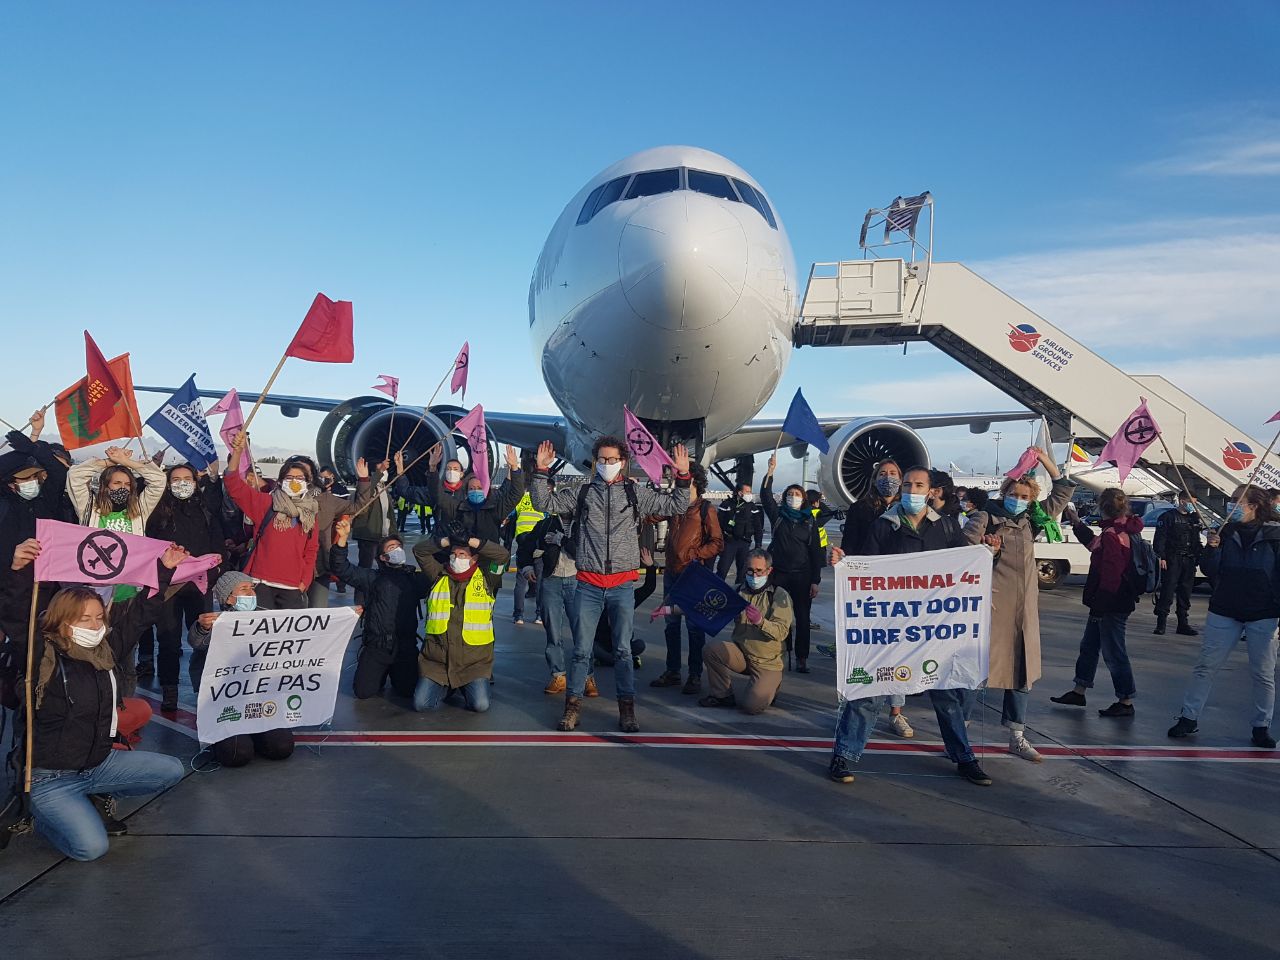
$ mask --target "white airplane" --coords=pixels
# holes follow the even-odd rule
[[[680,441],[727,481],[722,465],[749,471],[748,459],[775,446],[782,421],[753,419],[772,395],[789,362],[798,307],[796,267],[787,234],[767,193],[746,171],[718,154],[690,146],[663,146],[631,155],[593,176],[567,204],[550,233],[536,265],[529,288],[529,328],[536,364],[562,416],[485,411],[491,439],[529,449],[549,438],[568,463],[589,467],[591,443],[600,434],[622,435],[624,403],[665,447]],[[904,464],[929,462],[918,428],[963,425],[980,434],[994,422],[1031,419],[1026,411],[821,419],[832,448],[822,459],[821,483],[829,501],[845,506],[868,489],[873,462],[891,455]],[[346,401],[268,394],[264,401],[294,417],[303,409],[327,412],[317,438],[317,460],[350,477],[357,457],[385,450],[392,409],[385,396],[361,396]],[[450,428],[465,411],[452,405],[434,406],[412,445],[422,450],[439,438],[449,439]],[[392,444],[403,444],[414,424],[401,404]],[[484,346],[472,332],[473,349],[483,356]],[[793,445],[793,455],[803,455],[803,443]],[[221,391],[202,391],[201,396],[220,397]]]

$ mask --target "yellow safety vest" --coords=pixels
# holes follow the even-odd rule
[[[829,544],[828,536],[824,526],[819,526],[818,530],[820,547],[826,549]],[[811,512],[816,521],[821,508],[812,508]]]
[[[462,635],[465,644],[479,646],[494,643],[492,616],[495,599],[489,592],[482,572],[478,567],[468,584],[463,609]],[[453,608],[451,597],[451,578],[446,574],[437,581],[427,599],[426,635],[444,635],[447,631]]]
[[[530,493],[525,493],[515,508],[516,518],[515,530],[516,536],[520,536],[532,530],[546,515],[533,508]]]

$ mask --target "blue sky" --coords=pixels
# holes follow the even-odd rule
[[[692,143],[728,155],[762,182],[787,226],[802,274],[812,261],[852,257],[861,214],[899,194],[931,189],[938,201],[937,256],[965,261],[1127,370],[1163,372],[1255,436],[1280,402],[1276,312],[1280,247],[1280,6],[1232,2],[1214,13],[1190,4],[961,5],[918,4],[652,4],[611,10],[593,3],[452,5],[395,3],[7,4],[0,15],[0,288],[11,361],[0,385],[0,417],[19,419],[83,373],[80,330],[90,329],[108,356],[130,350],[137,382],[181,382],[194,370],[201,387],[259,389],[317,289],[356,303],[357,363],[345,367],[290,362],[277,390],[344,397],[364,392],[380,372],[401,376],[404,399],[423,403],[464,336],[473,344],[472,398],[493,409],[551,410],[527,341],[527,280],[547,232],[567,200],[599,169],[636,150],[663,143]],[[1002,393],[923,345],[901,349],[799,350],[766,415],[780,416],[797,385],[821,414],[1009,408]],[[957,430],[926,435],[937,461],[988,468],[993,444]],[[307,449],[319,417],[290,420],[266,411],[253,430],[259,444]]]

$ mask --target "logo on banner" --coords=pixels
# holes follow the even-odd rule
[[[1140,414],[1129,419],[1124,425],[1123,434],[1126,441],[1137,446],[1144,446],[1150,443],[1158,432],[1151,417]]]
[[[1026,353],[1031,352],[1036,346],[1040,339],[1040,334],[1033,325],[1023,323],[1016,326],[1011,325],[1008,336],[1010,345],[1015,351]]]
[[[928,659],[922,663],[922,671],[925,676],[935,676],[939,668],[938,660]]]
[[[855,667],[850,673],[846,682],[849,684],[870,684],[874,682],[873,677],[864,669],[860,667]]]
[[[1073,352],[1051,339],[1045,337],[1031,324],[1010,325],[1008,336],[1009,345],[1015,352],[1028,353],[1040,360],[1053,370],[1060,370],[1067,366],[1074,356]]]
[[[636,427],[627,433],[626,440],[634,456],[638,458],[647,457],[653,453],[654,444],[650,435],[643,429]]]
[[[77,564],[81,572],[91,579],[105,581],[119,575],[124,568],[128,553],[128,547],[122,538],[110,530],[104,529],[92,533],[79,545],[77,556]]]
[[[295,694],[288,697],[286,701],[287,710],[285,716],[286,720],[290,722],[300,722],[302,718],[302,698]]]
[[[262,717],[269,719],[275,716],[277,712],[277,704],[273,701],[268,701],[262,704]]]
[[[221,723],[225,721],[235,722],[240,720],[242,715],[235,707],[227,705],[217,717],[217,723]]]
[[[909,682],[912,677],[912,671],[909,665],[900,665],[894,669],[893,676],[895,681],[902,682]]]
[[[1234,471],[1241,471],[1246,469],[1252,464],[1256,457],[1251,447],[1246,443],[1238,441],[1230,444],[1222,450],[1222,458],[1225,466]]]

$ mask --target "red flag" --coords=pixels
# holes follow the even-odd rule
[[[86,427],[90,432],[98,430],[112,418],[116,403],[123,398],[123,392],[104,357],[89,333],[85,330],[87,376],[85,382],[84,397],[87,409]]]
[[[461,389],[465,395],[469,369],[469,342],[465,342],[455,361],[454,369],[450,389],[451,395],[457,393]]]
[[[354,358],[352,302],[346,301],[332,301],[322,293],[318,293],[286,352],[286,356],[315,362],[338,363],[350,363]]]

